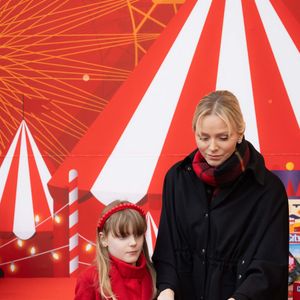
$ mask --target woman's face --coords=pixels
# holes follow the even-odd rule
[[[197,146],[200,152],[210,166],[216,167],[220,165],[232,155],[236,148],[237,142],[240,136],[233,127],[230,131],[226,123],[220,118],[216,115],[212,114],[199,118],[196,124],[195,137]]]

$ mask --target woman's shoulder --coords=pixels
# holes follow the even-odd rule
[[[272,171],[268,169],[266,171],[265,181],[267,186],[275,193],[281,192],[285,193],[286,192],[284,184],[282,180]]]
[[[251,156],[250,162],[249,163],[247,169],[251,170],[254,176],[259,183],[266,188],[270,187],[274,187],[274,191],[279,189],[280,190],[284,190],[284,186],[283,183],[279,177],[272,171],[266,166],[264,158],[262,154],[254,148],[254,147],[249,141],[248,143],[249,147]]]
[[[195,150],[183,158],[174,163],[168,170],[167,172],[167,176],[171,176],[183,170],[188,170],[190,169],[192,164],[193,158],[197,150],[197,149]]]

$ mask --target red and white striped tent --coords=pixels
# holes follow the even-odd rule
[[[0,168],[0,232],[13,232],[15,236],[23,240],[29,239],[38,231],[52,231],[53,204],[53,200],[49,192],[47,184],[51,177],[50,173],[28,127],[24,119],[20,125],[13,140],[3,161]]]
[[[300,138],[299,133],[300,111],[300,54],[300,30],[299,23],[300,17],[299,2],[296,10],[292,10],[280,0],[235,1],[231,0],[189,0],[183,5],[128,79],[117,92],[106,107],[56,172],[48,184],[54,198],[67,193],[68,170],[77,169],[79,176],[78,184],[80,197],[93,196],[103,204],[107,204],[114,199],[127,199],[136,203],[146,198],[154,202],[160,199],[163,178],[167,169],[176,161],[193,150],[195,146],[191,125],[191,120],[195,106],[202,96],[215,89],[229,89],[239,98],[247,126],[245,136],[264,154],[268,168],[284,170],[289,161],[295,170],[300,168]]]

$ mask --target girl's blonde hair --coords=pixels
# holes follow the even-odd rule
[[[137,236],[144,235],[147,229],[147,224],[145,218],[137,211],[133,209],[125,209],[112,214],[109,218],[108,218],[103,227],[102,234],[106,237],[110,232],[115,237],[124,237],[133,234]],[[96,245],[96,264],[98,271],[98,278],[99,292],[102,298],[116,300],[117,298],[112,289],[109,275],[110,267],[110,262],[108,249],[101,244],[100,233],[97,228]],[[153,292],[153,298],[155,297],[156,291],[155,283],[156,281],[156,277],[154,269],[150,259],[147,244],[144,236],[143,251],[152,280]],[[100,218],[108,211],[119,204],[126,203],[130,203],[127,201],[116,200],[109,204],[102,212]]]
[[[231,132],[233,128],[238,134],[242,136],[245,130],[245,124],[239,103],[237,99],[234,94],[228,91],[224,90],[219,90],[211,93],[203,97],[200,101],[196,107],[193,118],[192,123],[193,131],[196,131],[196,125],[199,119],[209,115],[215,114],[225,122]]]

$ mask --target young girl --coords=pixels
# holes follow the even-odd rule
[[[79,275],[75,290],[75,300],[103,300],[107,299],[116,300],[147,300],[154,299],[155,291],[155,273],[149,258],[148,250],[145,238],[145,234],[147,227],[144,211],[137,205],[124,201],[117,200],[108,205],[103,211],[97,227],[97,235],[96,239],[97,243],[96,265],[92,265]]]

